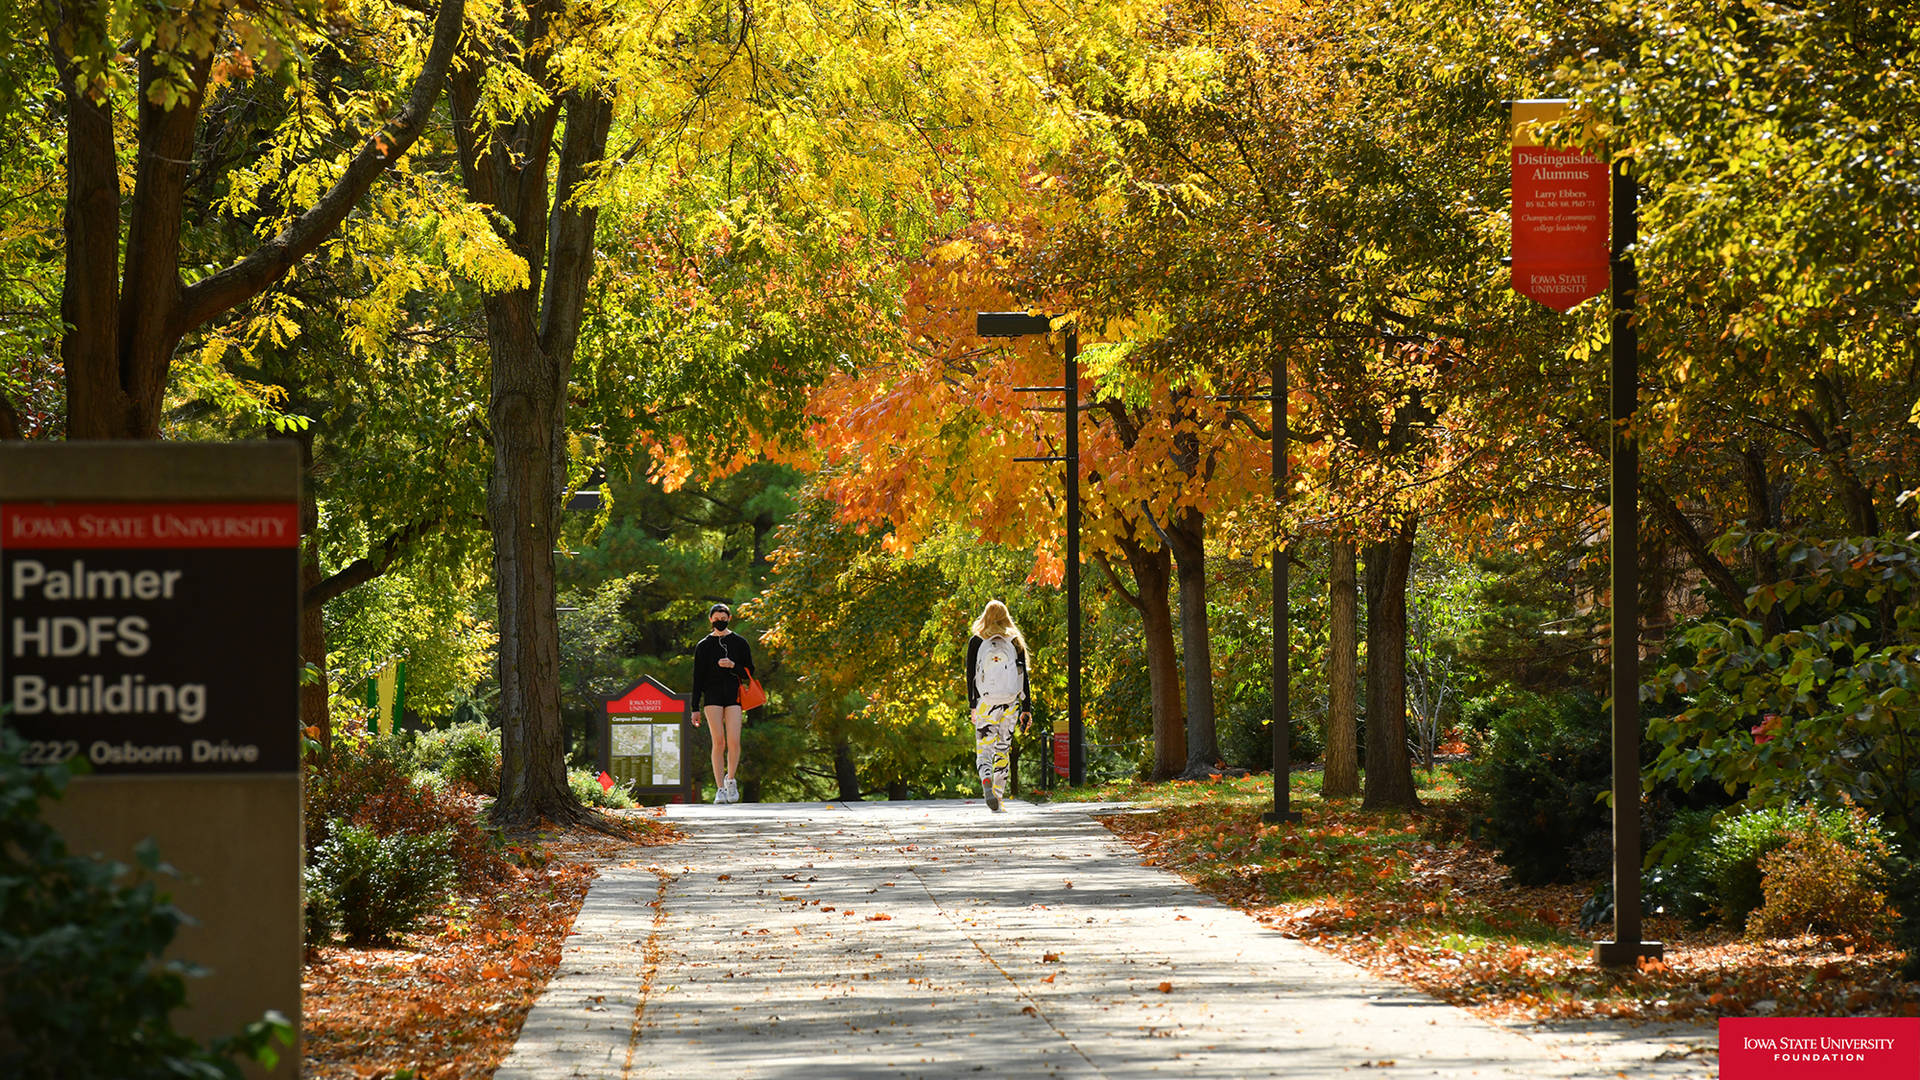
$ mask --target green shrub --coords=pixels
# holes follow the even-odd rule
[[[1713,912],[1713,887],[1706,872],[1705,850],[1713,837],[1718,810],[1714,808],[1681,809],[1657,824],[1655,833],[1650,834],[1649,860],[1652,864],[1643,875],[1643,895],[1648,907],[1657,912],[1669,912],[1696,926],[1705,923]]]
[[[42,803],[61,797],[71,775],[66,766],[31,766],[20,763],[22,742],[15,733],[0,727],[0,1075],[13,1080],[143,1080],[167,1077],[240,1078],[239,1057],[271,1066],[278,1058],[270,1043],[292,1044],[293,1028],[273,1012],[234,1037],[207,1046],[174,1030],[170,1015],[186,1001],[189,965],[160,958],[186,918],[158,888],[157,880],[171,873],[150,843],[137,849],[138,870],[73,854],[59,833],[42,820]]]
[[[498,732],[481,723],[464,723],[441,730],[425,732],[418,736],[416,755],[422,767],[432,770],[448,780],[466,783],[478,793],[492,797],[498,796],[501,771],[501,750]]]
[[[630,809],[637,805],[625,787],[617,782],[611,789],[603,789],[598,779],[598,773],[586,770],[571,770],[568,775],[569,784],[575,796],[583,805],[608,809]]]
[[[1886,838],[1865,813],[1855,808],[1845,815],[1846,829],[1840,830],[1808,809],[1785,845],[1759,858],[1764,902],[1745,920],[1748,936],[1785,936],[1808,932],[1872,941],[1885,939],[1894,921],[1887,894],[1887,865],[1892,852]]]
[[[413,760],[380,740],[337,738],[330,752],[309,766],[305,804],[306,840],[310,862],[329,839],[338,821],[369,827],[379,836],[446,834],[460,884],[472,887],[503,878],[511,867],[497,834],[482,825],[480,798],[458,786],[437,787],[413,773]]]
[[[1835,840],[1851,845],[1884,844],[1884,837],[1868,817],[1837,809],[1819,813],[1795,805],[1750,809],[1721,819],[1701,855],[1702,871],[1710,886],[1711,896],[1723,922],[1730,927],[1741,927],[1764,902],[1762,858],[1787,846],[1794,837],[1814,829]]]
[[[1270,685],[1244,683],[1228,704],[1219,732],[1222,756],[1226,764],[1256,771],[1269,770],[1272,765],[1272,721],[1273,699]],[[1324,739],[1320,723],[1296,710],[1292,715],[1289,734],[1289,762],[1296,764],[1312,762],[1324,752]]]
[[[1572,693],[1549,697],[1519,694],[1507,709],[1485,717],[1486,735],[1477,738],[1472,760],[1461,777],[1476,806],[1472,822],[1473,836],[1495,847],[1517,883],[1539,885],[1597,873],[1606,868],[1594,835],[1605,835],[1611,811],[1599,797],[1611,787],[1610,718],[1602,702],[1587,693]]]
[[[449,832],[381,835],[370,828],[338,820],[307,866],[306,884],[310,908],[337,915],[338,926],[350,944],[386,944],[413,928],[421,917],[445,900],[456,873]]]
[[[1845,797],[1878,819],[1910,854],[1920,842],[1920,770],[1913,767],[1911,746],[1920,745],[1920,690],[1911,673],[1920,642],[1920,542],[1883,537],[1815,541],[1787,534],[1731,534],[1715,545],[1723,557],[1744,559],[1757,552],[1777,561],[1790,575],[1754,589],[1742,617],[1706,619],[1675,632],[1668,663],[1643,689],[1655,702],[1668,701],[1674,716],[1649,715],[1648,736],[1663,747],[1650,772],[1685,789],[1709,782],[1767,806]]]

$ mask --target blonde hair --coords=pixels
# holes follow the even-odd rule
[[[990,599],[981,613],[972,624],[972,633],[983,640],[997,634],[1011,639],[1024,654],[1030,652],[1019,629],[1014,623],[1006,605],[998,599]]]

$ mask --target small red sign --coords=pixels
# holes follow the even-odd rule
[[[607,772],[603,771],[597,776],[597,781],[604,791],[610,792],[615,785],[615,780]]]
[[[686,702],[649,678],[643,680],[622,696],[607,702],[606,711],[611,715],[637,715],[686,712]]]
[[[1719,1020],[1719,1077],[1726,1080],[1920,1080],[1920,1018],[1728,1018]]]
[[[1608,287],[1611,255],[1610,166],[1598,158],[1577,148],[1541,146],[1535,137],[1532,124],[1557,119],[1566,111],[1564,101],[1531,101],[1514,103],[1511,155],[1512,286],[1518,292],[1562,313],[1583,301],[1603,293]]]
[[[1053,736],[1053,767],[1058,776],[1068,776],[1070,772],[1070,761],[1069,738],[1065,732],[1056,732]]]
[[[300,540],[298,504],[289,503],[222,503],[11,503],[0,507],[0,549],[121,549],[154,550],[209,548],[297,548]]]

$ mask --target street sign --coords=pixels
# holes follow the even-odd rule
[[[1609,203],[1611,176],[1609,164],[1577,148],[1542,146],[1534,125],[1559,119],[1566,114],[1566,100],[1531,100],[1512,103],[1511,152],[1512,285],[1516,291],[1561,313],[1606,291],[1609,281],[1611,229]]]
[[[692,740],[686,695],[674,694],[665,684],[646,676],[622,693],[606,701],[598,721],[597,742],[600,769],[645,804],[694,801],[693,764],[686,750]]]

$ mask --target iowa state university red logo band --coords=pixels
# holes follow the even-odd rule
[[[1920,1018],[1732,1018],[1719,1020],[1719,1077],[1725,1080],[1920,1080]]]

